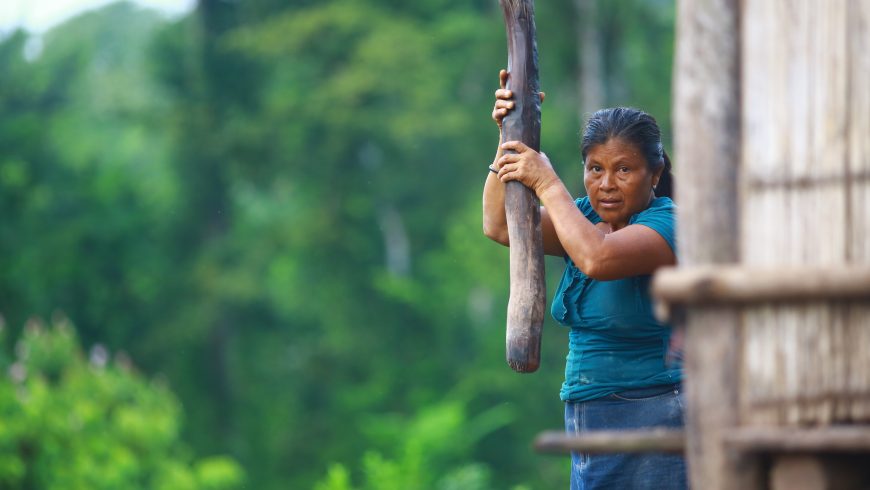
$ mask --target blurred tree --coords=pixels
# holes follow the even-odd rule
[[[5,218],[0,222],[0,306],[15,330],[32,314],[48,315],[57,308],[82,321],[81,331],[86,338],[121,345],[131,345],[145,326],[160,319],[161,283],[173,266],[154,244],[165,241],[175,197],[167,160],[167,138],[160,127],[159,116],[164,107],[158,87],[144,69],[145,49],[161,19],[156,14],[120,4],[74,19],[46,35],[41,53],[31,61],[24,56],[27,37],[21,32],[0,43],[0,62],[5,69],[0,85],[0,203]]]
[[[577,80],[580,97],[579,112],[579,118],[581,122],[588,118],[590,114],[606,106],[604,102],[605,82],[602,71],[602,52],[600,38],[600,26],[598,0],[574,0],[575,9],[578,21],[577,38],[577,51],[579,58]]]
[[[244,471],[233,459],[220,456],[194,460],[179,439],[180,404],[162,384],[146,381],[134,372],[128,358],[120,353],[113,361],[104,346],[96,345],[85,360],[73,328],[64,320],[56,320],[52,326],[45,327],[36,321],[30,321],[16,345],[14,358],[4,361],[0,367],[6,375],[0,381],[0,487],[7,489],[109,490],[116,489],[228,490],[241,488],[244,483]]]
[[[314,485],[375,485],[373,477],[417,466],[423,481],[449,488],[508,488],[520,481],[534,488],[565,486],[566,461],[532,455],[528,442],[536,431],[562,425],[557,394],[566,346],[563,329],[546,328],[542,371],[531,377],[516,376],[504,365],[504,315],[507,292],[507,252],[480,234],[480,188],[498,136],[489,116],[497,71],[506,63],[503,26],[496,2],[447,0],[201,1],[191,14],[172,22],[125,2],[84,14],[46,34],[41,47],[21,31],[0,41],[0,310],[13,324],[11,338],[30,315],[62,310],[75,319],[84,342],[129,351],[144,372],[163,374],[191,414],[181,433],[195,454],[230,453],[244,465],[253,489],[310,488]],[[667,126],[673,5],[663,1],[621,0],[597,3],[605,104],[633,104],[650,110]],[[574,0],[537,3],[543,88],[549,93],[543,115],[543,146],[572,191],[581,192],[578,150],[577,31]],[[442,434],[480,434],[462,447],[434,444],[411,458],[413,440],[439,440]],[[562,261],[552,259],[550,281],[557,280]],[[456,421],[428,414],[461,413]]]

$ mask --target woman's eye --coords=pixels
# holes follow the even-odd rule
[[[619,171],[622,173],[626,173],[630,172],[630,169],[627,167],[623,167],[625,166],[621,167],[620,166]]]

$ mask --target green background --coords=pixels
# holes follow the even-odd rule
[[[490,116],[498,70],[507,63],[502,12],[494,0],[403,0],[237,1],[201,0],[191,13],[175,20],[124,2],[85,13],[36,38],[20,30],[0,37],[0,313],[4,319],[0,391],[1,488],[405,489],[542,489],[567,487],[568,457],[536,455],[530,445],[537,431],[562,428],[561,381],[568,332],[546,319],[541,370],[531,375],[514,374],[504,362],[504,327],[508,280],[508,251],[481,234],[480,193],[499,136]],[[573,0],[537,1],[538,49],[544,91],[542,146],[573,193],[582,192],[579,146],[579,29],[590,29],[601,41],[603,105],[635,105],[657,116],[668,140],[674,9],[672,2],[628,0],[597,1],[598,17],[582,26]],[[559,258],[547,262],[550,292],[562,268]]]

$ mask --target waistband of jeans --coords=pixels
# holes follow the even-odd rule
[[[616,393],[617,395],[621,396],[641,398],[653,396],[671,391],[679,391],[682,386],[678,383],[674,384],[669,384],[652,386],[621,391]]]

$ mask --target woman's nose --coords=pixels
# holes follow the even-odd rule
[[[615,179],[609,172],[605,172],[600,182],[600,188],[603,190],[608,190],[613,188],[615,183]]]

